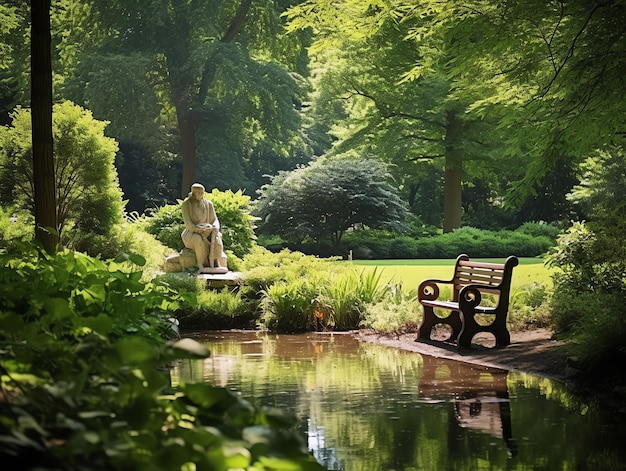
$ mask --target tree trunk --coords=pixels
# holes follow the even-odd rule
[[[449,111],[447,119],[445,156],[444,209],[443,232],[447,233],[459,228],[461,224],[462,208],[462,150],[459,144],[462,131],[462,121],[457,115],[455,111]]]
[[[183,171],[181,195],[183,198],[187,196],[191,186],[196,180],[197,167],[196,146],[196,128],[198,120],[197,114],[197,110],[191,110],[177,104],[176,106],[178,123],[181,142],[181,150],[183,159]],[[230,43],[239,33],[242,29],[253,0],[242,0],[227,30],[220,41],[226,43]],[[215,71],[213,64],[208,63],[202,75],[197,97],[196,102],[199,106],[203,105],[208,88],[212,82]],[[191,103],[190,96],[185,97]],[[170,60],[175,57],[170,54]],[[184,89],[190,90],[190,88],[178,87]],[[172,65],[177,61],[173,60]]]
[[[184,109],[180,106],[177,106],[177,114],[178,124],[181,142],[181,150],[183,162],[183,170],[181,195],[184,199],[191,190],[191,185],[195,183],[197,168],[196,145],[196,123],[192,111]]]
[[[50,12],[51,0],[33,0],[31,4],[31,104],[34,196],[35,236],[47,252],[54,252],[58,244],[58,235],[55,188],[55,177],[53,151],[52,116],[52,86]]]

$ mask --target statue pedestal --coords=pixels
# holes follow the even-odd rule
[[[228,269],[224,267],[203,267],[200,271],[199,270],[200,274],[224,274],[228,273]]]
[[[242,286],[244,283],[242,273],[238,272],[228,271],[229,272],[217,273],[198,273],[197,278],[205,281],[207,289],[220,289],[226,287],[232,287],[236,288]]]

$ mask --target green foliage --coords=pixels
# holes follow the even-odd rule
[[[407,292],[403,287],[402,283],[391,285],[388,286],[387,295],[381,299],[366,306],[365,312],[360,327],[369,328],[381,333],[399,335],[405,333],[411,333],[416,331],[422,318],[422,308],[418,301],[414,290]]]
[[[156,237],[160,242],[174,250],[179,251],[184,247],[181,236],[184,229],[184,224],[182,218],[180,203],[175,205],[166,205],[159,207],[156,211],[150,212],[149,216],[145,217],[144,221],[138,221],[144,227],[146,231]]]
[[[317,294],[317,289],[305,280],[296,280],[289,282],[281,282],[275,283],[262,292],[263,298],[262,305],[263,313],[260,323],[272,331],[286,333],[303,332],[311,329],[314,301]]]
[[[224,329],[234,329],[253,328],[255,324],[256,307],[258,303],[244,298],[239,288],[231,289],[227,287],[220,289],[208,289],[205,281],[197,278],[195,274],[181,273],[167,273],[159,276],[160,280],[176,292],[185,292],[190,301],[186,303],[180,303],[174,314],[179,323],[182,330],[201,329],[217,330]]]
[[[214,189],[206,196],[213,202],[220,221],[225,247],[241,258],[248,254],[255,242],[254,227],[255,218],[250,214],[250,197],[246,195],[240,190],[234,192],[230,190],[222,191]]]
[[[94,234],[109,238],[112,227],[121,221],[123,208],[122,195],[117,183],[117,174],[113,164],[118,143],[103,134],[107,123],[93,119],[91,112],[67,101],[55,105],[53,109],[53,127],[57,213],[60,235],[64,244],[85,251],[90,251],[89,242],[84,239]],[[21,209],[27,209],[33,212],[32,162],[31,117],[30,109],[18,108],[12,113],[12,126],[0,129],[0,201],[4,205],[14,204]]]
[[[522,224],[516,231],[520,233],[535,237],[547,237],[555,242],[558,236],[561,231],[561,229],[554,224],[547,223],[542,221],[537,222],[527,222]]]
[[[179,186],[181,182],[171,182],[180,175],[171,157],[183,155],[183,168],[190,164],[188,149],[193,149],[197,160],[197,175],[191,179],[203,181],[207,187],[256,189],[265,174],[309,160],[311,152],[301,127],[300,105],[304,100],[306,83],[300,75],[306,73],[306,35],[284,35],[280,15],[287,4],[268,0],[241,3],[237,0],[214,0],[210,2],[179,2],[164,9],[160,2],[150,1],[136,3],[116,2],[107,5],[93,0],[88,0],[60,11],[58,45],[64,74],[60,89],[62,94],[89,106],[97,116],[111,121],[111,131],[118,140],[132,143],[145,149],[143,160],[155,173],[140,169],[147,178],[125,182],[141,189],[133,192],[133,208],[144,208],[152,201],[163,202],[161,190]],[[184,142],[176,142],[182,133]],[[191,173],[196,172],[195,158]]]
[[[335,260],[324,260],[294,252],[282,251],[277,255],[260,249],[249,271],[244,272],[245,283],[262,294],[260,323],[269,329],[284,332],[297,332],[311,330],[349,330],[358,328],[363,316],[365,305],[378,302],[384,295],[386,288],[381,282],[382,273],[375,270],[356,272],[351,265]]]
[[[0,382],[4,399],[0,404],[0,454],[4,466],[13,469],[145,469],[162,470],[199,468],[217,470],[240,469],[322,469],[308,453],[300,436],[290,430],[295,423],[283,414],[255,408],[230,391],[207,384],[181,384],[171,388],[166,364],[184,358],[203,358],[209,355],[206,347],[189,339],[165,341],[164,337],[171,324],[167,319],[182,299],[161,282],[141,283],[141,273],[126,261],[106,263],[75,252],[61,251],[52,256],[24,247],[21,252],[0,250],[0,264],[3,282],[0,286]],[[141,257],[131,256],[127,260],[143,263]]]
[[[507,318],[509,328],[512,330],[522,330],[536,328],[548,328],[552,327],[552,313],[551,309],[552,297],[552,291],[546,284],[533,282],[527,285],[524,285],[512,291],[510,297],[509,314]]]
[[[626,346],[624,340],[626,333],[626,321],[623,315],[623,308],[626,297],[625,293],[597,293],[583,292],[574,298],[564,299],[560,294],[555,294],[555,302],[561,315],[565,307],[574,311],[568,319],[572,330],[569,336],[572,353],[578,359],[583,378],[597,385],[606,382],[610,383],[613,377],[623,377],[623,365],[626,360]],[[563,321],[562,314],[559,320]],[[576,321],[572,324],[574,316]]]
[[[406,215],[406,209],[393,186],[389,183],[390,177],[384,165],[372,158],[346,158],[320,159],[309,165],[290,172],[282,172],[273,178],[271,184],[265,185],[261,190],[255,213],[261,219],[259,230],[278,235],[289,241],[300,242],[307,239],[318,241],[329,241],[336,247],[347,230],[356,226],[403,228],[402,221]]]
[[[363,270],[359,273],[352,271],[341,273],[331,279],[329,284],[322,288],[318,301],[327,311],[334,328],[338,330],[350,330],[359,328],[367,305],[378,303],[383,297],[387,286],[381,286],[381,279],[382,273],[376,270],[370,271]]]
[[[552,300],[553,326],[557,332],[565,333],[572,341],[579,359],[583,375],[589,379],[608,377],[620,369],[626,358],[623,335],[626,330],[626,319],[623,314],[623,306],[626,301],[626,262],[619,255],[624,253],[623,235],[616,238],[613,230],[599,223],[600,235],[592,231],[586,223],[574,223],[566,233],[559,237],[558,245],[551,252],[548,257],[548,263],[560,269],[553,275],[554,293]],[[624,222],[615,220],[616,226]]]
[[[254,229],[254,222],[255,218],[251,216],[249,206],[250,198],[241,191],[234,192],[230,190],[222,191],[215,189],[205,195],[213,202],[221,227],[225,249],[232,251],[240,259],[250,252],[255,240]],[[174,205],[166,205],[159,208],[148,216],[141,223],[145,228],[147,232],[153,235],[166,246],[178,251],[182,250],[183,246],[181,236],[184,226],[180,204]]]
[[[197,304],[187,313],[184,309],[177,311],[177,317],[184,328],[199,328],[215,330],[224,329],[253,328],[255,324],[249,305],[243,298],[240,291],[224,288],[220,290],[209,290],[203,289],[197,295]]]
[[[383,231],[369,230],[350,231],[344,238],[343,245],[345,253],[351,251],[354,259],[454,259],[459,253],[468,253],[474,258],[499,258],[514,254],[520,257],[533,257],[543,254],[554,245],[554,240],[546,235],[540,235],[528,234],[527,229],[512,231],[489,231],[469,227],[465,227],[449,233],[417,238],[408,237]],[[552,234],[551,228],[547,233]]]
[[[34,235],[34,217],[27,211],[21,210],[15,210],[15,208],[9,207],[4,208],[0,205],[0,247],[6,247],[11,241],[16,239],[24,241],[32,239]]]
[[[154,274],[162,269],[165,256],[169,253],[169,249],[165,246],[153,236],[149,234],[136,224],[126,221],[114,225],[108,247],[108,251],[99,252],[103,258],[114,258],[120,253],[135,253],[145,257],[146,263],[143,268],[144,274],[147,278],[151,278]]]
[[[589,226],[595,231],[596,235],[601,241],[595,249],[602,250],[602,257],[611,261],[617,261],[626,259],[626,246],[622,243],[623,235],[626,230],[626,181],[624,175],[626,175],[626,154],[622,146],[612,145],[603,150],[596,151],[589,157],[581,167],[583,174],[580,184],[574,187],[569,197],[582,211],[584,216],[589,222]]]

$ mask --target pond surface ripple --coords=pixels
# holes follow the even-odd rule
[[[187,360],[179,362],[172,372],[174,382],[206,382],[236,391],[253,404],[284,409],[297,417],[298,426],[317,460],[331,470],[351,471],[478,470],[626,470],[625,425],[617,423],[578,399],[563,384],[533,375],[436,358],[359,341],[349,334],[316,333],[293,335],[246,331],[200,332],[190,336],[208,345],[212,356],[204,360]]]

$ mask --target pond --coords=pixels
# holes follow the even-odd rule
[[[172,371],[173,382],[206,382],[234,390],[254,404],[285,409],[297,417],[298,425],[316,459],[330,470],[355,471],[404,470],[626,470],[625,425],[614,423],[600,411],[578,400],[563,384],[532,375],[441,359],[359,341],[349,334],[321,334],[283,335],[247,331],[198,333],[192,337],[208,345],[212,355],[209,359],[180,361]]]

